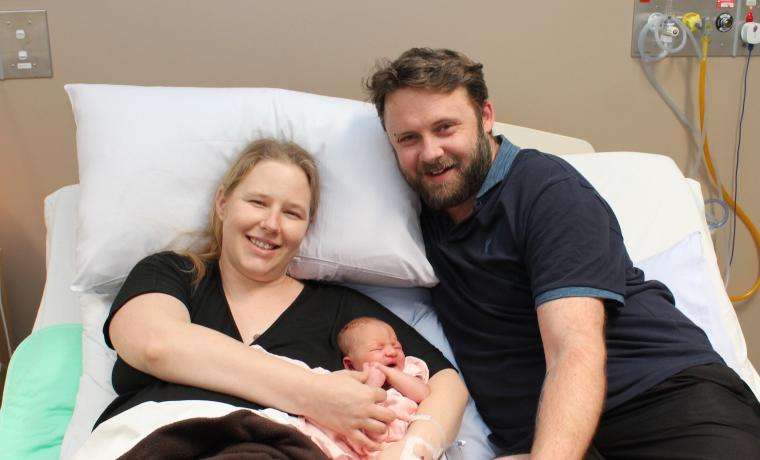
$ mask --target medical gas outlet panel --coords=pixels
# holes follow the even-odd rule
[[[52,66],[46,10],[23,10],[21,11],[0,11],[0,80],[20,78],[52,77]]]
[[[656,55],[666,49],[669,56],[697,56],[692,38],[698,44],[705,35],[709,38],[708,56],[727,56],[732,57],[747,56],[748,52],[747,42],[751,43],[760,37],[760,28],[756,21],[760,21],[760,10],[757,6],[757,0],[634,0],[634,12],[632,29],[631,52],[633,57],[640,57],[640,47],[648,55]]]

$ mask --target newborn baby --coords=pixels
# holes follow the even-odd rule
[[[389,426],[387,435],[376,441],[391,442],[399,440],[403,437],[409,424],[409,419],[416,411],[418,403],[428,396],[430,391],[428,386],[429,372],[425,362],[417,358],[405,355],[393,329],[386,323],[375,318],[363,317],[349,322],[338,335],[338,344],[344,356],[343,360],[344,368],[352,370],[366,370],[370,373],[366,384],[386,389],[387,399],[382,405],[393,410],[397,418]]]
[[[383,443],[390,443],[402,439],[406,432],[411,418],[416,412],[418,403],[428,396],[430,390],[427,384],[429,373],[427,365],[420,359],[405,355],[392,327],[383,321],[368,317],[361,317],[349,322],[338,335],[338,344],[344,356],[343,363],[345,368],[351,370],[366,370],[369,374],[366,384],[386,389],[387,400],[380,404],[394,411],[396,419],[389,424],[387,432],[381,436],[369,435],[373,440]],[[300,416],[297,429],[309,436],[331,459],[356,459],[372,457],[380,452],[356,452],[335,433]],[[328,372],[323,369],[311,369],[316,372]]]

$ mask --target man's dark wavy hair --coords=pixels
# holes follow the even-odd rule
[[[393,61],[385,60],[378,62],[374,74],[364,82],[371,101],[375,106],[383,127],[385,128],[384,112],[386,97],[396,90],[407,87],[427,89],[449,93],[460,87],[465,87],[477,114],[482,115],[483,105],[488,98],[488,92],[483,73],[483,65],[472,60],[463,54],[449,49],[411,48]]]

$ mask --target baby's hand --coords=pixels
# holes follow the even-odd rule
[[[394,373],[400,373],[401,371],[402,370],[396,368],[390,367],[378,362],[372,362],[371,365],[386,376],[386,379]]]
[[[378,363],[375,362],[371,363],[364,363],[363,368],[364,371],[368,372],[368,377],[366,383],[368,385],[374,387],[382,388],[386,380],[386,376],[382,369],[378,366],[382,366]]]

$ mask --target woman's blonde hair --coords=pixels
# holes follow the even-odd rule
[[[209,224],[201,236],[202,244],[198,250],[185,250],[182,254],[190,259],[193,265],[194,273],[193,285],[196,286],[205,275],[206,271],[206,264],[211,261],[217,261],[221,255],[222,235],[222,222],[216,210],[216,198],[220,192],[225,198],[230,195],[253,168],[257,164],[262,161],[269,160],[295,165],[301,169],[306,175],[311,194],[309,214],[309,223],[313,222],[317,212],[319,201],[320,184],[316,163],[312,155],[295,143],[270,139],[260,139],[246,147],[235,162],[225,174],[220,184],[211,207]]]

